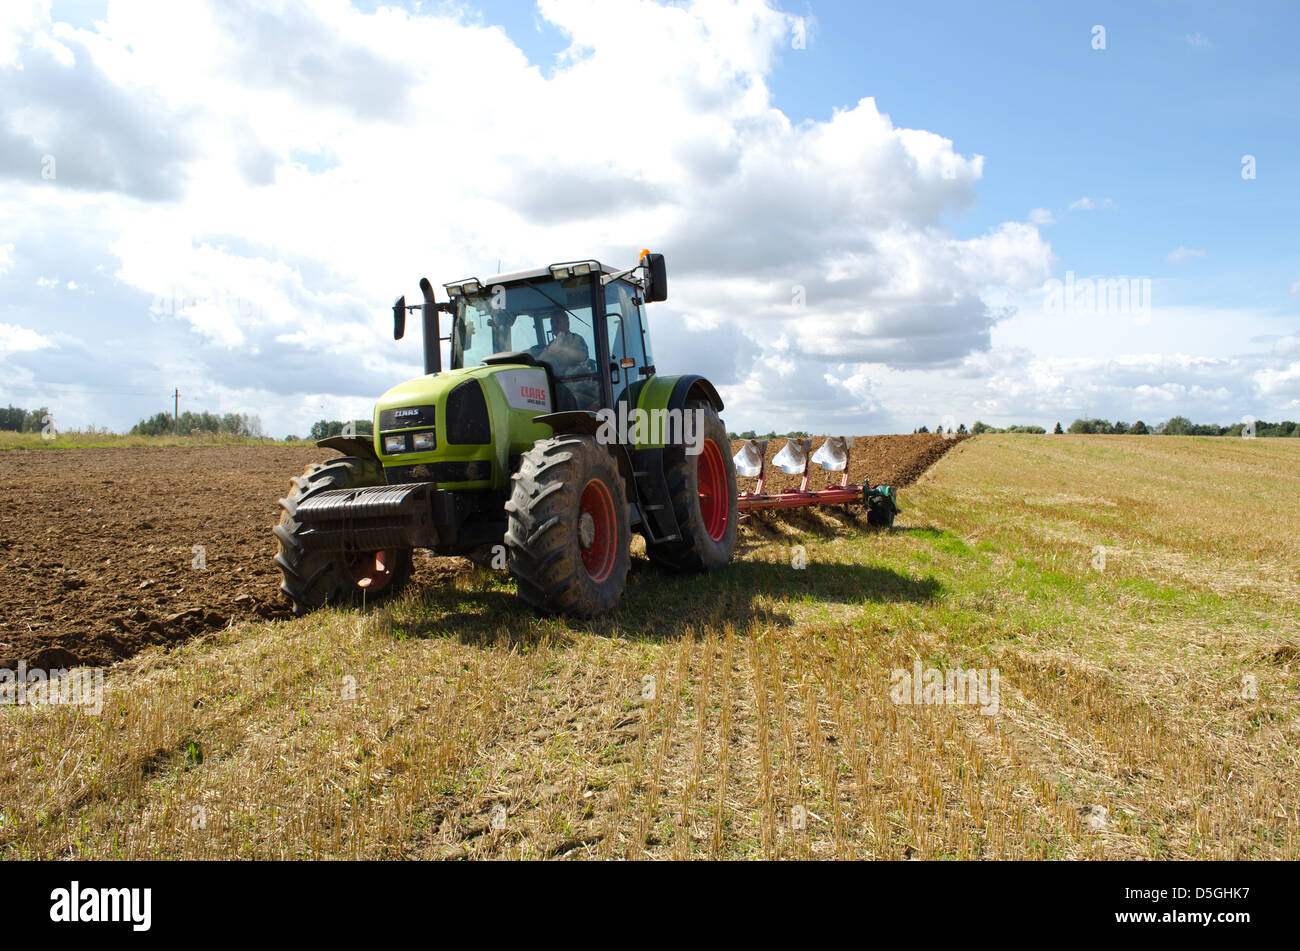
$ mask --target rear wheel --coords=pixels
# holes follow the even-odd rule
[[[647,545],[647,555],[653,563],[675,571],[705,571],[721,567],[730,561],[734,550],[739,519],[735,468],[725,427],[714,409],[707,403],[691,400],[686,409],[702,411],[703,423],[699,454],[689,455],[680,447],[670,447],[664,451],[665,472],[671,501],[678,525],[679,540]]]
[[[288,497],[281,500],[282,516],[274,531],[279,544],[275,560],[282,573],[281,591],[291,600],[295,614],[301,615],[327,604],[369,603],[395,595],[408,582],[412,567],[411,551],[402,549],[365,552],[306,552],[297,534],[302,526],[296,519],[298,504],[325,491],[386,484],[379,462],[353,457],[342,457],[309,466],[302,476],[294,478]]]
[[[629,563],[629,534],[627,505],[623,480],[614,458],[589,436],[563,435],[540,441],[522,456],[520,468],[512,478],[512,494],[506,505],[509,526],[505,537],[511,573],[517,579],[519,597],[537,611],[591,617],[611,610],[622,595]]]

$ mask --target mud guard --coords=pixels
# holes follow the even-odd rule
[[[572,410],[539,415],[533,418],[533,422],[550,426],[555,434],[578,434],[596,437],[602,422],[595,412],[582,410]],[[620,444],[609,444],[609,448],[618,465],[629,491],[629,498],[635,502],[635,473],[627,447]]]
[[[372,437],[363,435],[346,436],[341,435],[319,440],[315,443],[317,447],[335,450],[346,456],[370,459],[379,462],[379,457],[374,447]]]
[[[721,413],[724,408],[724,403],[713,384],[706,378],[700,375],[688,374],[680,377],[674,386],[670,397],[668,409],[684,409],[687,401],[693,399],[702,399],[707,401],[717,413]]]

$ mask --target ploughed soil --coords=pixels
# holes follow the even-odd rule
[[[291,617],[290,608],[280,593],[272,527],[279,519],[278,499],[288,491],[290,477],[335,454],[329,450],[296,447],[220,446],[6,451],[0,457],[0,668],[15,668],[20,661],[39,668],[106,665],[153,645],[168,645],[240,619]],[[853,450],[850,480],[906,486],[956,442],[934,435],[859,437]],[[417,557],[412,583],[432,585],[470,565],[462,559]],[[771,468],[768,485],[771,491],[798,485],[799,478]],[[838,475],[813,467],[813,488],[838,480]],[[768,446],[769,461],[785,441],[776,438]],[[740,490],[752,489],[753,479],[741,479]]]
[[[280,573],[272,560],[277,546],[271,530],[281,514],[277,502],[289,489],[291,477],[337,453],[312,447],[217,446],[56,450],[13,450],[0,453],[0,667],[14,668],[20,660],[39,668],[106,665],[154,644],[166,645],[240,619],[292,617],[290,608],[279,592]],[[462,560],[417,558],[414,583],[436,583],[442,573],[461,568]]]

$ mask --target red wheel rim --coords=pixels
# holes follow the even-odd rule
[[[612,572],[616,558],[617,548],[616,540],[617,524],[613,498],[608,488],[602,481],[593,479],[587,483],[582,492],[579,509],[578,524],[579,547],[584,568],[591,580],[598,583],[604,581]]]
[[[394,552],[387,550],[356,554],[355,560],[349,563],[348,568],[356,587],[368,593],[375,593],[383,590],[391,583]]]
[[[701,516],[707,533],[712,541],[720,541],[726,533],[730,507],[725,466],[720,449],[713,440],[705,440],[697,465],[697,484]]]

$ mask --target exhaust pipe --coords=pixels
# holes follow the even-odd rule
[[[422,311],[424,346],[425,375],[441,372],[440,328],[438,315],[439,305],[435,302],[433,287],[427,278],[421,278],[420,285],[424,300]]]

